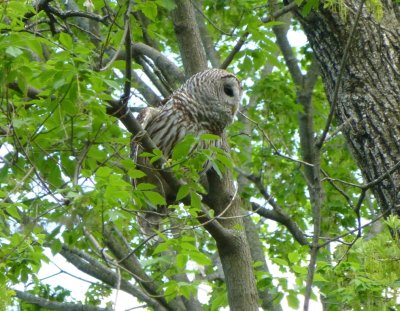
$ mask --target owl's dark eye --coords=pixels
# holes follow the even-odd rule
[[[234,97],[234,92],[231,86],[229,85],[224,85],[224,93],[230,97]]]

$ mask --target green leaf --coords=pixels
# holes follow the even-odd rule
[[[179,282],[179,290],[180,294],[184,296],[187,299],[189,299],[192,294],[196,293],[196,286],[187,283]]]
[[[232,168],[233,167],[233,163],[231,158],[225,154],[221,153],[217,153],[216,156],[217,160],[221,162],[224,166],[228,168]]]
[[[305,17],[306,16],[311,12],[312,9],[317,10],[319,5],[319,0],[306,0],[306,2],[303,8],[302,13]]]
[[[325,282],[330,282],[324,278],[320,273],[315,273],[314,277],[314,281]]]
[[[21,55],[22,53],[23,55],[23,52],[20,48],[12,46],[10,46],[6,48],[6,54],[8,54],[10,56],[15,58]]]
[[[195,192],[190,192],[191,206],[192,207],[198,210],[201,210],[201,199],[200,195],[199,195]]]
[[[135,169],[132,169],[128,170],[128,175],[132,178],[136,179],[137,178],[141,178],[147,175],[143,172],[143,171]]]
[[[296,310],[298,310],[300,302],[299,301],[296,294],[294,294],[291,290],[287,296],[288,305],[292,308]]]
[[[98,177],[102,177],[102,178],[110,176],[112,173],[113,172],[111,168],[107,167],[101,167],[97,170],[96,175]]]
[[[157,205],[166,205],[166,203],[165,198],[158,193],[159,192],[151,191],[145,191],[143,192],[146,198],[149,199],[152,204]]]
[[[294,265],[293,267],[292,265],[292,270],[297,273],[303,275],[307,275],[308,270],[307,268],[296,265]]]
[[[156,254],[162,253],[169,250],[170,248],[170,244],[167,240],[166,242],[161,243],[157,245],[153,252],[153,255],[158,255]]]
[[[192,148],[192,146],[195,141],[195,137],[192,135],[188,135],[181,141],[175,145],[172,151],[172,159],[177,160],[178,160],[187,156]]]
[[[8,206],[7,209],[6,209],[9,214],[14,218],[18,220],[22,219],[21,218],[20,213],[19,215],[18,207],[14,204],[12,204]]]
[[[163,156],[162,151],[159,149],[155,149],[154,151],[153,149],[154,156],[150,159],[150,163],[152,164],[158,160]]]
[[[139,183],[136,187],[137,190],[143,191],[155,189],[156,187],[155,185],[148,183]]]
[[[176,298],[177,292],[178,294],[178,289],[177,282],[173,281],[169,281],[166,285],[166,287],[164,293],[165,298],[167,301],[167,302],[171,301],[175,296]]]
[[[176,196],[176,200],[179,201],[184,198],[189,194],[190,188],[188,184],[185,184],[181,185],[178,191]]]
[[[222,179],[223,177],[223,175],[218,165],[215,161],[212,161],[212,167],[220,178]]]
[[[296,252],[291,252],[288,254],[288,258],[291,263],[297,263],[299,259],[299,254]]]
[[[57,239],[55,240],[53,240],[51,244],[51,251],[53,255],[55,255],[59,253],[62,249],[62,243]]]
[[[211,307],[211,311],[214,311],[221,310],[221,307],[226,306],[228,305],[228,301],[227,292],[220,292],[212,301]]]
[[[59,39],[60,43],[68,49],[72,49],[73,45],[73,41],[71,36],[70,35],[63,32],[61,32],[59,36]]]
[[[204,254],[199,252],[194,252],[190,253],[190,258],[197,263],[201,265],[208,266],[206,265],[211,265],[212,262],[210,258]]]
[[[158,0],[156,1],[157,5],[158,5],[168,10],[169,11],[173,10],[176,6],[175,1],[171,0]]]
[[[109,86],[113,89],[117,90],[121,88],[121,84],[113,80],[106,79],[102,80]]]
[[[142,4],[138,5],[137,4],[137,8],[141,10],[145,16],[151,20],[155,20],[157,16],[157,7],[156,3],[148,1]]]
[[[203,140],[210,140],[214,141],[222,139],[221,138],[220,136],[208,133],[204,133],[206,134],[201,134],[200,139]]]
[[[279,258],[271,258],[271,261],[276,264],[282,266],[288,266],[288,264],[286,260]]]
[[[183,249],[190,251],[198,251],[197,247],[191,243],[186,242],[182,242],[181,244],[180,242],[180,247]]]
[[[177,254],[176,259],[176,266],[179,270],[183,270],[186,266],[187,261],[188,259],[187,255],[183,254]]]

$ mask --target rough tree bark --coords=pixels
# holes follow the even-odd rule
[[[207,61],[205,51],[202,45],[199,46],[201,39],[196,20],[195,13],[192,3],[187,0],[175,0],[176,7],[172,12],[172,18],[177,39],[186,75],[189,77],[200,70],[207,68]]]
[[[339,68],[347,41],[361,2],[355,1],[345,1],[347,17],[342,19],[334,10],[321,8],[306,17],[302,17],[298,11],[298,16],[311,45],[320,64],[321,72],[329,102],[334,106],[336,119],[343,127],[343,132],[355,158],[367,182],[371,182],[386,174],[386,178],[372,187],[372,191],[382,211],[387,214],[391,210],[400,215],[400,199],[398,187],[400,183],[400,170],[393,169],[400,160],[400,56],[400,6],[398,2],[389,0],[383,0],[383,16],[381,20],[375,18],[373,10],[369,10],[367,4],[363,7],[350,48],[348,58],[343,69]],[[336,103],[334,103],[334,91],[337,83],[341,83]],[[343,70],[342,80],[338,82],[339,70]]]
[[[247,241],[242,218],[243,214],[231,172],[225,172],[222,180],[216,173],[212,171],[207,174],[209,192],[205,200],[210,207],[215,211],[215,215],[219,215],[214,222],[220,222],[224,230],[210,230],[206,224],[205,227],[213,237],[216,242],[224,273],[227,288],[230,310],[258,310],[258,297],[250,249]],[[192,3],[186,0],[177,0],[175,9],[172,13],[175,32],[186,75],[190,76],[207,68],[207,62],[205,50],[202,42]],[[229,151],[227,144],[223,148]],[[226,137],[222,140],[226,143]]]

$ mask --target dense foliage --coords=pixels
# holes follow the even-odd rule
[[[191,157],[186,156],[197,139],[216,139],[212,136],[187,139],[175,149],[174,156],[167,163],[177,177],[184,177],[187,183],[178,190],[178,201],[189,195],[189,202],[169,206],[170,214],[157,238],[149,239],[143,235],[138,225],[139,212],[149,204],[156,205],[165,204],[165,199],[149,184],[141,183],[134,190],[130,179],[143,177],[143,173],[130,157],[131,133],[119,122],[115,106],[122,96],[127,81],[125,43],[126,23],[131,27],[132,64],[130,108],[134,113],[145,105],[155,105],[185,80],[182,57],[171,15],[176,6],[173,0],[139,1],[34,1],[9,0],[0,4],[0,275],[0,308],[19,304],[23,310],[37,310],[26,297],[14,291],[24,284],[26,293],[40,297],[47,301],[79,303],[62,285],[52,288],[37,276],[42,265],[51,261],[57,253],[83,271],[97,278],[87,291],[83,305],[110,306],[115,302],[112,287],[132,294],[131,307],[143,304],[155,309],[160,303],[165,309],[182,298],[196,301],[203,288],[207,287],[209,302],[201,306],[205,309],[216,310],[228,304],[224,278],[219,262],[216,244],[197,217],[202,211],[201,197],[205,190],[199,184],[199,170],[205,157],[212,159],[214,168],[221,177],[226,169],[233,171],[246,218],[255,223],[267,262],[275,268],[268,273],[263,262],[254,261],[257,289],[270,294],[276,306],[284,301],[297,310],[305,290],[316,205],[310,193],[315,186],[305,148],[324,131],[330,109],[312,52],[307,44],[291,46],[287,38],[288,30],[295,44],[300,33],[298,22],[285,15],[281,21],[261,21],[284,5],[274,2],[267,6],[264,1],[192,1],[209,66],[218,67],[228,57],[240,37],[247,41],[227,68],[242,80],[245,93],[240,114],[228,131],[231,156],[220,150],[208,150]],[[380,233],[370,232],[369,239],[364,239],[373,223],[381,223],[382,216],[373,197],[362,189],[363,180],[338,127],[333,122],[320,153],[321,176],[320,245],[312,287],[329,310],[382,310],[389,307],[396,308],[400,276],[398,265],[400,254],[398,233],[399,222],[395,217],[388,219]],[[111,245],[118,245],[135,260],[134,268],[122,265]],[[154,162],[160,157],[160,151],[147,152]],[[291,54],[296,70],[291,69],[285,53]],[[313,9],[312,0],[303,10]],[[295,76],[296,72],[302,76],[301,85]],[[309,94],[309,102],[302,100]]]

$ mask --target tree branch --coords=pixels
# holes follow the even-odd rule
[[[226,69],[232,61],[237,53],[241,50],[242,46],[246,43],[247,37],[248,37],[250,33],[246,29],[244,33],[243,33],[230,53],[221,65],[220,68],[222,69]],[[294,9],[297,8],[297,4],[295,2],[291,2],[291,3],[274,12],[271,16],[268,16],[261,19],[262,23],[267,23],[272,21],[276,19]]]
[[[143,43],[137,42],[133,42],[131,46],[132,51],[132,55],[138,55],[145,56],[151,59],[155,66],[162,72],[163,76],[168,82],[170,87],[174,89],[185,81],[185,76],[181,71],[173,62],[160,52],[150,46]],[[126,60],[125,51],[119,51],[115,57],[116,60]],[[110,58],[114,55],[110,54]]]
[[[400,161],[399,161],[389,170],[388,171],[377,178],[366,184],[362,186],[362,189],[365,190],[370,188],[376,185],[381,182],[385,179],[387,178],[395,171],[400,167]]]
[[[107,267],[102,264],[92,257],[82,251],[75,249],[71,249],[64,244],[60,253],[66,260],[72,264],[77,268],[83,272],[105,283],[114,288],[117,288],[118,283],[119,279],[118,275]],[[169,310],[163,306],[156,300],[152,297],[145,293],[140,289],[130,283],[124,279],[121,279],[119,283],[120,283],[120,289],[136,297],[140,300],[145,302],[156,309],[165,311]]]
[[[240,50],[241,50],[242,46],[246,43],[247,37],[251,34],[246,30],[240,37],[228,56],[226,58],[220,66],[219,68],[224,69],[226,69],[230,64],[236,55]]]
[[[163,293],[159,289],[159,285],[144,272],[139,261],[134,254],[130,250],[126,248],[127,245],[126,241],[120,241],[122,234],[118,234],[116,227],[104,227],[104,240],[106,244],[121,265],[131,272],[135,279],[148,294],[156,300],[168,310],[183,310],[182,302],[176,298],[168,302],[165,298]]]
[[[245,227],[246,236],[250,247],[251,255],[253,262],[258,262],[263,264],[253,268],[257,271],[270,274],[270,272],[266,260],[265,252],[263,244],[260,239],[259,234],[259,230],[258,226],[254,223],[251,217],[244,217],[243,220]],[[278,292],[272,293],[269,288],[258,288],[258,292],[259,296],[262,301],[261,305],[263,309],[273,311],[282,311],[282,308],[279,303],[279,299],[276,299],[282,295]]]
[[[156,107],[157,106],[161,103],[162,99],[145,83],[143,81],[135,71],[133,69],[132,74],[132,80],[134,88],[143,96],[148,106]]]
[[[295,9],[297,9],[299,8],[296,3],[297,2],[292,2],[279,9],[275,10],[272,15],[261,18],[261,20],[263,23],[267,23],[273,21],[287,13]]]
[[[88,12],[76,11],[66,11],[64,12],[55,8],[51,6],[47,6],[47,8],[45,8],[45,10],[64,20],[65,19],[72,17],[82,17],[98,22],[105,24],[108,24],[106,20],[110,17],[108,16],[102,16],[92,13]]]
[[[256,203],[252,202],[252,210],[261,216],[278,222],[285,226],[292,234],[295,239],[302,245],[309,245],[309,244],[304,234],[295,222],[290,218],[273,198],[266,190],[262,183],[260,178],[250,174],[247,174],[239,170],[238,170],[240,174],[244,176],[254,184],[260,192],[266,201],[273,207],[273,211],[268,210]]]
[[[205,52],[201,40],[198,26],[197,26],[194,8],[190,0],[175,0],[176,8],[171,12],[175,33],[180,51],[184,68],[185,68],[186,77],[190,77],[194,74],[207,68],[207,61]]]
[[[87,311],[112,311],[112,308],[104,308],[88,305],[84,305],[79,303],[75,303],[59,302],[49,300],[44,298],[38,297],[29,293],[21,291],[14,289],[16,295],[19,299],[23,300],[28,303],[36,305],[42,308],[53,310],[66,311],[74,310]]]
[[[269,210],[258,204],[254,202],[251,202],[252,208],[253,211],[263,217],[277,222],[281,224],[287,228],[292,235],[296,241],[302,245],[311,246],[304,234],[294,221],[287,215],[276,210]]]
[[[125,74],[124,91],[121,97],[121,104],[125,106],[127,106],[129,98],[130,98],[130,94],[132,82],[132,52],[130,46],[131,48],[131,35],[129,15],[130,11],[130,4],[125,15],[125,49],[126,53],[125,66]]]
[[[220,67],[221,60],[219,55],[214,46],[213,40],[208,31],[205,22],[205,17],[201,9],[196,7],[196,18],[202,43],[204,47],[206,55],[211,64],[213,68],[217,68]],[[198,5],[202,6],[203,2],[202,0],[198,0]]]
[[[274,26],[272,28],[274,33],[275,33],[277,45],[278,45],[281,51],[284,58],[289,71],[294,82],[298,87],[303,85],[303,76],[297,59],[293,52],[293,50],[287,38],[288,23]]]

